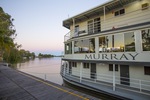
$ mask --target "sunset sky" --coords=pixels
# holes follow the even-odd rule
[[[68,18],[88,10],[94,7],[102,4],[110,0],[0,0],[0,7],[2,7],[6,13],[7,13],[13,17],[16,20],[13,22],[17,31],[17,36],[16,41],[17,43],[22,45],[22,49],[28,50],[31,52],[35,52],[36,54],[40,53],[47,54],[61,55],[64,50],[64,44],[63,46],[64,39],[64,35],[69,32],[69,30],[62,26],[62,21]]]

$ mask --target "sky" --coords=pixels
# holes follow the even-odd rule
[[[36,55],[40,54],[38,53],[47,54],[59,55],[63,54],[64,50],[64,43],[63,45],[64,39],[64,35],[68,33],[70,31],[69,30],[62,26],[62,24],[63,20],[67,19],[83,12],[109,1],[110,0],[79,0],[81,1],[73,0],[0,0],[0,7],[2,7],[4,11],[10,15],[15,19],[13,23],[16,29],[17,36],[15,40],[16,43],[22,45],[21,49],[29,50],[31,52],[35,52]]]

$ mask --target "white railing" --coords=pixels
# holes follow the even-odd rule
[[[67,33],[64,37],[64,42],[65,42],[71,38],[71,31]]]
[[[63,81],[61,76],[59,72],[53,73],[46,73],[42,72],[44,73],[40,72],[26,71],[21,71],[26,73],[34,76],[42,79],[45,81],[48,81],[56,83],[62,85]]]
[[[150,18],[150,5],[146,10],[138,9],[133,11],[127,12],[123,15],[119,16],[106,16],[105,21],[104,18],[101,18],[100,27],[94,27],[94,29],[92,26],[91,30],[86,27],[89,25],[81,25],[79,29],[80,29],[79,32],[75,32],[72,30],[63,37],[65,38],[64,41],[66,41],[71,38],[74,37],[81,36],[87,34],[93,34],[95,33],[94,31],[100,30],[98,29],[101,28],[100,31],[100,32],[96,32],[97,33],[100,33],[102,31],[110,30],[112,29],[116,29],[118,28],[127,26],[141,23],[145,22],[149,22],[150,21],[149,16]],[[92,33],[91,32],[92,29]],[[94,23],[93,24],[94,26]]]
[[[91,86],[94,86],[94,84],[104,85],[107,86],[112,87],[113,90],[113,77],[114,76],[110,75],[95,73],[82,72],[75,70],[76,71],[62,68],[61,71],[61,75],[64,77],[71,78],[69,79],[74,79],[74,81],[83,82],[81,81],[86,81],[91,83]],[[150,95],[150,81],[140,79],[130,78],[123,77],[117,76],[115,76],[115,88],[118,88],[131,91],[137,92],[145,94]],[[79,73],[82,73],[82,76],[80,76],[81,74]],[[121,80],[121,78],[123,79],[125,80]],[[121,83],[122,81],[122,85]]]

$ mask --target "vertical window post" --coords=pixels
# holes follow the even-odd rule
[[[104,23],[105,21],[105,6],[103,7],[104,13]]]
[[[82,75],[83,63],[81,61],[80,70],[80,84],[82,80]]]
[[[73,36],[74,38],[75,28],[75,20],[76,19],[72,18],[73,24]]]
[[[115,64],[113,64],[113,91],[115,91]]]

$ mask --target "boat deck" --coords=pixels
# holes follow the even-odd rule
[[[68,74],[67,76],[67,73],[64,77],[65,80],[73,84],[89,89],[102,93],[111,95],[112,96],[124,99],[142,100],[150,100],[150,91],[148,91],[138,92],[140,91],[134,88],[123,86],[118,85],[117,84],[116,89],[117,90],[113,91],[113,87],[112,84],[101,82],[96,81],[88,79],[82,79],[81,83],[80,80],[80,78],[78,77],[73,76]]]
[[[72,90],[57,84],[51,82],[45,81],[36,77],[29,75],[13,69],[9,67],[5,66],[1,64],[0,65],[0,100],[72,100],[70,99],[77,100],[99,100],[99,99],[85,94],[77,91]]]

